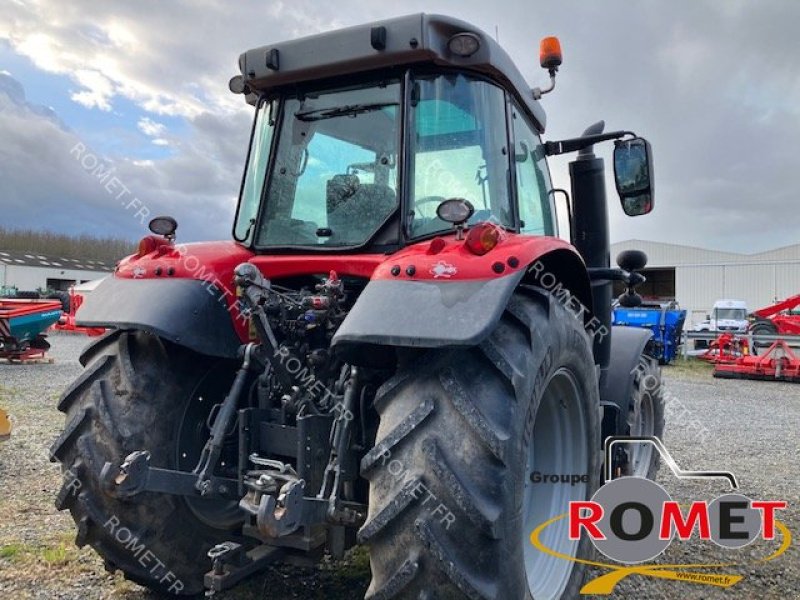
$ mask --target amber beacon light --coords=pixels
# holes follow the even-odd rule
[[[541,67],[550,70],[556,70],[562,63],[562,52],[560,43],[558,37],[544,37],[540,43],[540,61]]]

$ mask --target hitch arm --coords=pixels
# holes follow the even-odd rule
[[[229,392],[222,404],[211,430],[211,434],[204,447],[197,465],[193,472],[196,476],[196,488],[204,496],[211,492],[211,474],[216,467],[230,422],[234,415],[244,388],[245,382],[251,367],[251,359],[256,345],[251,343],[245,346],[243,363],[237,374]]]
[[[152,492],[188,496],[198,496],[199,492],[196,487],[197,475],[190,473],[158,468],[150,466],[150,454],[146,451],[137,451],[130,454],[122,465],[118,467],[112,463],[106,462],[101,471],[100,480],[102,487],[114,496],[124,498],[131,497],[144,492]],[[237,487],[238,481],[233,479],[212,477],[209,486],[209,494],[238,500]]]

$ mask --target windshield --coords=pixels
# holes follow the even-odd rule
[[[273,167],[269,176],[264,211],[256,236],[256,244],[262,246],[354,246],[366,243],[395,212],[398,206],[397,173],[400,121],[400,85],[397,81],[363,87],[311,93],[301,96],[287,98],[284,102]],[[263,179],[263,172],[255,176]]]
[[[249,155],[241,191],[241,196],[234,227],[234,238],[239,241],[249,243],[251,239],[259,204],[274,129],[274,103],[262,99],[257,109]]]
[[[468,200],[476,210],[470,222],[490,220],[507,227],[514,225],[509,198],[509,160],[506,149],[507,131],[505,95],[501,89],[485,81],[459,74],[422,77],[416,80],[414,92],[412,151],[414,159],[412,174],[412,196],[410,205],[411,235],[416,236],[452,229],[452,225],[436,218],[436,208],[444,199],[456,197]]]
[[[726,308],[717,308],[715,310],[716,320],[746,320],[746,309]]]

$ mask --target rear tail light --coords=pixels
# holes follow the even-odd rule
[[[470,229],[466,236],[465,245],[473,254],[479,255],[483,255],[487,253],[497,245],[501,239],[502,233],[500,228],[491,223],[482,223]]]

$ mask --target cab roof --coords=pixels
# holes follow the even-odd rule
[[[445,16],[420,13],[356,26],[260,47],[246,51],[239,57],[239,66],[244,82],[253,91],[265,91],[299,83],[376,71],[397,66],[428,64],[446,67],[454,67],[483,74],[500,84],[516,97],[527,110],[541,132],[545,129],[546,116],[539,102],[534,99],[530,88],[512,60],[494,39],[481,30],[465,22]],[[466,32],[477,36],[480,42],[478,50],[469,57],[458,56],[449,50],[448,42],[453,35]]]

